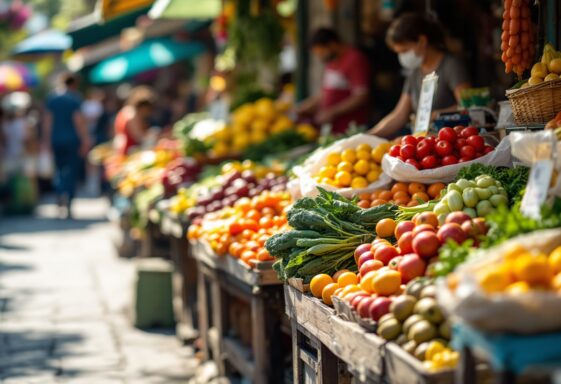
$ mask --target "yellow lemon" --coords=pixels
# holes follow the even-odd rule
[[[356,152],[352,149],[345,149],[341,154],[341,158],[344,162],[345,161],[352,163],[356,162],[357,158]]]
[[[360,150],[356,152],[358,161],[359,160],[362,160],[367,161],[371,160],[371,158],[370,151]]]
[[[377,181],[380,175],[380,171],[376,170],[371,170],[366,176],[367,181],[370,183]]]
[[[350,186],[352,179],[351,174],[348,172],[344,171],[340,171],[336,173],[335,177],[335,181],[337,185],[342,187],[346,187]]]
[[[327,162],[329,165],[336,166],[341,162],[341,156],[339,153],[335,152],[332,152],[328,154],[327,158]]]
[[[363,177],[356,177],[352,179],[351,186],[354,189],[359,189],[366,188],[368,185],[368,181]]]
[[[348,172],[349,173],[353,171],[353,164],[349,162],[345,161],[341,161],[337,166],[337,170],[340,171]]]
[[[363,151],[368,152],[369,152],[373,149],[372,148],[369,144],[363,143],[364,144],[360,144],[356,147],[356,151],[359,152]]]
[[[371,159],[377,163],[381,163],[383,156],[387,151],[387,150],[384,146],[380,145],[379,145],[371,151]]]
[[[558,273],[552,280],[551,285],[554,290],[558,292],[561,292],[561,273]]]
[[[515,295],[522,294],[529,292],[531,289],[530,285],[527,282],[523,281],[520,281],[513,283],[508,286],[505,291],[508,293]]]
[[[502,292],[513,282],[512,277],[509,270],[503,265],[493,265],[487,267],[483,270],[478,273],[478,279],[481,286],[484,291],[488,293]]]
[[[370,164],[368,161],[364,160],[358,160],[354,165],[353,169],[357,174],[362,175],[366,175],[370,170]]]
[[[552,269],[553,269],[553,273],[557,274],[557,273],[561,272],[561,246],[559,246],[554,251],[553,250],[549,256],[549,263]]]
[[[520,244],[519,243],[515,243],[508,246],[508,247],[503,254],[503,258],[508,261],[512,261],[516,259],[519,255],[524,254],[527,252],[526,248]]]
[[[333,178],[337,172],[337,170],[334,166],[328,165],[329,166],[324,166],[320,168],[319,175],[320,177],[329,178]]]
[[[439,341],[434,340],[434,341],[429,342],[429,344],[427,347],[425,354],[425,360],[432,360],[435,354],[444,351],[445,347],[446,346]]]
[[[334,184],[334,180],[332,178],[326,177],[322,177],[324,178],[319,178],[319,180],[318,182],[323,185],[329,185],[333,186]]]
[[[552,272],[547,258],[544,254],[532,255],[527,253],[522,255],[515,261],[513,270],[515,277],[519,280],[524,281],[531,285],[536,284],[549,284],[552,276]]]

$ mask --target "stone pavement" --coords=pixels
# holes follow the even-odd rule
[[[117,231],[105,218],[107,203],[101,199],[77,199],[74,220],[65,221],[56,218],[56,210],[53,204],[44,204],[39,207],[36,217],[0,218],[0,384],[27,383],[31,384],[70,383],[106,384],[113,383],[186,383],[196,371],[199,364],[191,347],[182,346],[171,332],[144,332],[131,327],[127,314],[130,307],[134,270],[133,261],[116,258],[111,239]]]

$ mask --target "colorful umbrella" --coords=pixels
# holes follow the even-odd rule
[[[29,87],[35,86],[38,82],[37,77],[29,67],[21,63],[15,62],[2,62],[0,65],[0,92],[5,92],[23,90]]]
[[[68,35],[60,31],[54,30],[47,30],[36,34],[24,40],[18,44],[16,46],[12,51],[12,55],[18,55],[39,54],[63,52],[71,47],[72,40]]]

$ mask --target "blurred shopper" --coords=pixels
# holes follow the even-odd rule
[[[81,111],[82,100],[78,92],[78,80],[75,75],[69,73],[62,76],[60,86],[47,98],[44,126],[43,124],[45,142],[44,146],[50,146],[53,152],[55,163],[55,173],[54,182],[59,206],[66,209],[66,217],[71,219],[71,202],[75,195],[80,162],[80,156],[85,156],[89,150],[91,142],[86,121]]]
[[[367,58],[355,48],[346,45],[341,41],[339,36],[333,29],[321,28],[314,32],[311,38],[311,47],[313,54],[321,60],[325,65],[322,77],[321,93],[302,102],[297,109],[297,113],[302,117],[308,116],[313,118],[315,123],[322,125],[328,123],[332,124],[332,133],[344,133],[352,122],[358,125],[367,125],[369,117],[368,110],[369,88],[371,75]]]
[[[154,98],[153,93],[149,87],[142,86],[133,89],[126,104],[118,113],[115,119],[115,134],[114,145],[120,154],[126,155],[134,149],[141,146],[147,136],[154,107]]]
[[[81,111],[85,118],[91,142],[95,144],[96,138],[96,131],[97,123],[103,113],[103,104],[104,92],[98,89],[93,89],[88,92],[87,98],[82,102]],[[96,166],[86,161],[86,182],[85,187],[89,194],[93,196],[98,196],[100,192],[100,176],[99,167]]]
[[[380,121],[370,132],[375,135],[391,138],[412,132],[404,128],[410,119],[410,115],[416,112],[421,92],[422,81],[424,76],[434,71],[439,77],[433,103],[433,117],[442,112],[456,111],[460,97],[461,91],[470,87],[470,82],[468,72],[464,64],[456,57],[446,52],[445,34],[440,24],[424,15],[411,13],[401,16],[392,22],[387,32],[386,41],[390,48],[398,54],[398,59],[402,66],[408,72],[401,96],[393,111]]]

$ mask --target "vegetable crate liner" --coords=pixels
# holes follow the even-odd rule
[[[511,104],[515,122],[520,125],[536,123],[543,124],[552,119],[561,109],[561,78],[525,88],[507,91],[506,95]]]
[[[528,334],[561,330],[561,295],[554,292],[531,291],[525,294],[512,295],[499,293],[489,295],[484,292],[475,278],[477,272],[486,266],[502,262],[505,251],[513,244],[520,244],[531,250],[535,250],[548,254],[561,244],[561,229],[553,229],[534,232],[514,238],[496,247],[487,250],[483,250],[471,261],[458,268],[455,273],[458,278],[458,285],[453,292],[444,280],[438,281],[438,300],[447,312],[471,325],[479,330],[494,332],[510,332],[524,334]]]

